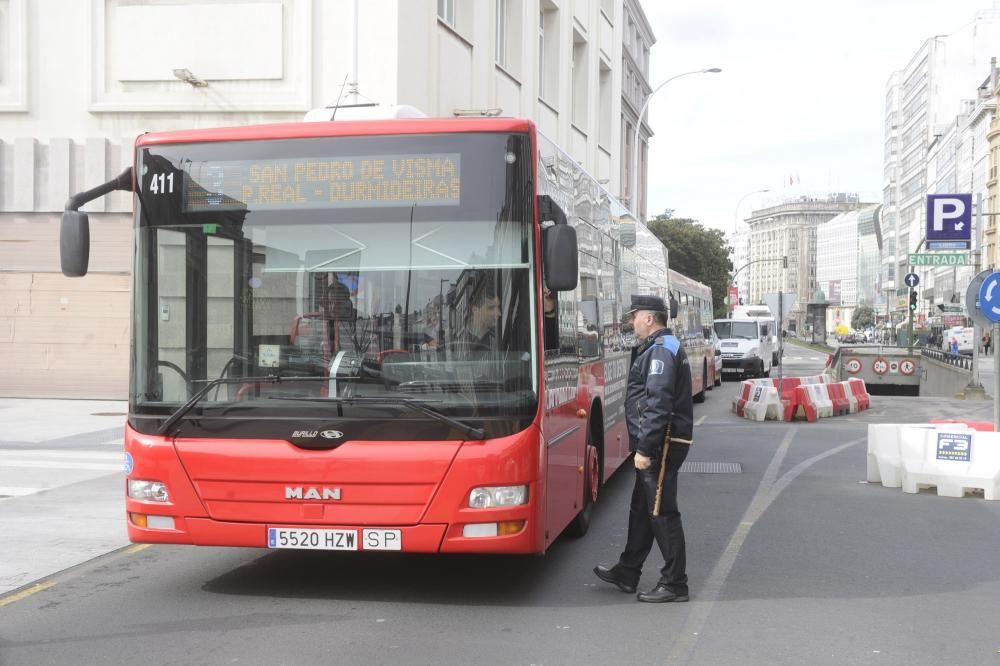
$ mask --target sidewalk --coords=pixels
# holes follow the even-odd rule
[[[123,513],[122,440],[127,408],[126,402],[60,400],[0,399],[0,524],[4,537],[0,542],[0,595],[128,544]]]

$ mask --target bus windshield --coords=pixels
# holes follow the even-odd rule
[[[532,163],[528,135],[483,133],[352,137],[155,145],[141,149],[136,243],[133,372],[130,405],[133,414],[165,418],[214,379],[225,378],[190,409],[184,433],[193,433],[206,418],[316,417],[317,410],[336,410],[338,418],[388,418],[401,413],[391,400],[371,400],[391,395],[484,428],[493,437],[525,428],[537,409],[532,287]],[[398,433],[380,430],[382,438],[420,438],[401,424]],[[279,376],[279,382],[252,379]]]
[[[757,326],[757,322],[751,321],[719,321],[714,324],[716,333],[721,340],[730,339],[755,339],[758,337]]]

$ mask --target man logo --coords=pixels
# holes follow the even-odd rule
[[[663,374],[664,369],[664,365],[663,361],[654,359],[651,362],[649,373],[650,375],[654,375]]]
[[[341,500],[341,489],[325,487],[320,488],[310,487],[306,488],[300,487],[285,487],[285,500]]]
[[[339,439],[343,437],[343,433],[341,431],[331,430],[324,430],[319,433],[320,436],[327,439]]]

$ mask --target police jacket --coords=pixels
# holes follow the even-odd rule
[[[693,427],[692,381],[689,362],[678,340],[666,329],[662,329],[632,350],[632,361],[628,379],[625,407],[630,449],[652,458],[658,458],[661,452],[667,425],[671,423],[671,443],[691,444]]]

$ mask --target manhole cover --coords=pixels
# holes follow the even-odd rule
[[[127,416],[127,412],[98,412],[94,413],[89,414],[95,416]]]
[[[684,462],[679,471],[683,473],[718,474],[742,474],[741,464],[737,463],[719,462]]]

